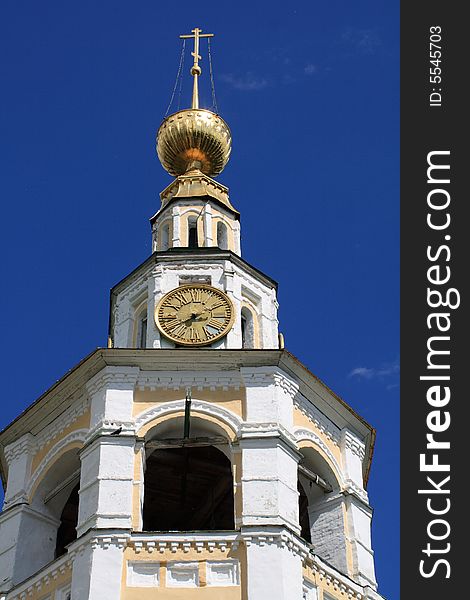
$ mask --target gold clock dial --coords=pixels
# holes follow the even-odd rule
[[[226,335],[233,325],[234,317],[234,311],[233,304],[225,293],[208,285],[198,284],[188,284],[179,287],[166,294],[159,302],[155,311],[155,321],[158,328],[163,335],[177,344],[191,346],[200,346],[210,344]]]

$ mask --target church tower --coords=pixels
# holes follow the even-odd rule
[[[157,132],[157,157],[174,179],[161,194],[161,207],[151,219],[152,255],[111,290],[108,348],[100,348],[85,358],[0,433],[0,466],[6,498],[0,518],[0,600],[293,600],[378,599],[370,534],[371,511],[366,490],[376,431],[287,351],[278,330],[276,282],[241,258],[239,213],[230,201],[227,188],[214,179],[226,166],[231,152],[231,131],[220,115],[199,107],[200,40],[212,36],[196,28],[187,36],[194,44],[192,107],[167,116]]]

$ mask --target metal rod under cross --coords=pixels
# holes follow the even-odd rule
[[[203,34],[201,29],[196,28],[192,30],[192,34],[186,34],[178,36],[182,39],[194,39],[194,52],[191,53],[194,58],[194,63],[190,71],[191,75],[194,77],[193,86],[192,108],[195,109],[199,108],[198,79],[202,71],[198,61],[203,58],[199,54],[199,39],[212,37],[215,35],[210,33]]]

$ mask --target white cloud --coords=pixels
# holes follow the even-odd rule
[[[400,370],[400,367],[398,359],[391,363],[385,363],[378,367],[356,367],[349,372],[348,377],[354,377],[360,380],[370,380],[389,381],[399,374]],[[387,390],[390,390],[398,386],[398,384],[392,383],[388,383]]]
[[[304,68],[304,73],[307,75],[313,75],[315,72],[316,74],[317,69],[316,65],[309,63]]]
[[[222,75],[221,79],[227,83],[233,88],[240,91],[258,91],[263,89],[268,86],[268,79],[256,75],[252,72],[247,72],[246,74],[239,76],[230,73]]]

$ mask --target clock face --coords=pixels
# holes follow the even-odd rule
[[[234,317],[234,311],[233,304],[225,293],[208,285],[198,284],[187,284],[179,287],[166,294],[159,302],[155,311],[155,321],[158,328],[165,337],[180,345],[199,346],[210,344],[226,335],[233,325]]]

